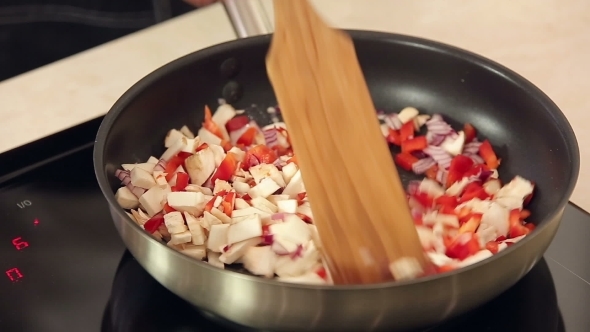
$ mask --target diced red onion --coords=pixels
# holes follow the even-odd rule
[[[124,185],[138,198],[143,195],[146,191],[146,189],[138,187],[135,186],[131,184],[130,171],[127,171],[119,169],[115,171],[115,175],[121,182]]]
[[[428,157],[423,151],[412,151],[411,154],[415,157],[419,159],[429,158]]]
[[[427,132],[426,136],[427,140],[427,142],[431,145],[438,146],[443,143],[447,136],[445,135],[435,134],[431,132]]]
[[[376,110],[377,116],[379,120],[384,120],[387,115],[383,110]]]
[[[464,155],[471,158],[474,162],[474,163],[479,164],[483,164],[484,162],[483,158],[478,155],[479,154],[463,153],[463,155]]]
[[[297,247],[297,249],[290,255],[292,259],[294,259],[299,258],[303,256],[303,247],[300,243]]]
[[[443,169],[439,169],[437,172],[436,177],[436,179],[439,183],[444,184],[445,184],[447,179],[448,171],[447,171]]]
[[[266,234],[262,235],[262,240],[261,244],[264,245],[271,245],[275,242],[273,240],[273,235],[271,234]]]
[[[481,181],[484,182],[486,182],[494,173],[493,171],[489,170],[485,170],[481,172],[479,176]]]
[[[163,172],[165,170],[167,163],[167,161],[161,158],[155,166],[153,170],[154,171],[159,171]]]
[[[248,164],[250,167],[255,166],[260,164],[260,162],[258,158],[253,155],[249,155],[248,158]]]
[[[415,207],[411,209],[411,215],[414,220],[416,220],[422,217],[424,211],[422,209]]]
[[[441,147],[429,145],[428,147],[423,150],[426,154],[430,156],[438,164],[440,168],[445,169],[450,166],[451,161],[453,157],[449,154]]]
[[[271,220],[284,220],[285,216],[290,215],[290,213],[275,213],[270,216]]]
[[[399,118],[399,117],[397,113],[393,113],[385,115],[384,120],[385,124],[392,129],[397,130],[401,128],[403,124]]]
[[[412,169],[415,174],[421,174],[425,173],[428,169],[437,164],[437,162],[432,158],[428,157],[428,158],[421,159],[416,162],[412,165]]]
[[[415,195],[418,191],[421,181],[415,180],[413,180],[408,183],[407,192],[410,195]]]
[[[447,123],[444,120],[441,115],[437,114],[434,114],[426,123],[427,128],[429,132],[435,135],[448,135],[452,133],[453,131],[452,127]]]
[[[269,128],[271,129],[264,130],[263,133],[265,141],[267,146],[271,148],[277,145],[278,145],[278,131],[274,128]]]
[[[480,147],[482,143],[475,140],[473,141],[468,143],[464,145],[463,152],[463,154],[468,155],[474,155],[478,154],[479,150]]]

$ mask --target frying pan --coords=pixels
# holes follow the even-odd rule
[[[406,106],[413,106],[426,113],[441,113],[454,124],[472,123],[483,137],[490,139],[503,161],[499,171],[505,182],[517,174],[536,182],[536,192],[530,208],[537,229],[521,241],[489,259],[459,270],[416,280],[375,285],[331,286],[289,284],[213,267],[185,256],[157,241],[130,220],[116,202],[114,193],[120,184],[113,172],[123,163],[144,162],[151,155],[159,156],[163,151],[163,139],[169,129],[188,125],[195,133],[202,122],[204,104],[215,106],[220,96],[239,108],[246,109],[250,117],[263,124],[270,123],[265,107],[277,105],[265,68],[265,57],[272,35],[264,35],[227,42],[182,57],[152,72],[129,89],[114,105],[105,117],[97,135],[94,154],[94,163],[98,182],[109,205],[114,224],[131,253],[154,278],[171,291],[203,311],[249,327],[275,331],[392,331],[416,329],[432,325],[475,308],[497,296],[521,279],[540,259],[556,233],[565,207],[575,185],[579,169],[579,151],[572,128],[556,105],[534,85],[505,67],[467,51],[432,41],[396,34],[362,31],[349,31],[352,38],[376,108],[395,112]],[[405,183],[413,177],[400,170]]]

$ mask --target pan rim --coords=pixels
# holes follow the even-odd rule
[[[578,143],[571,125],[559,107],[541,90],[527,79],[510,69],[492,60],[467,50],[443,43],[419,37],[385,32],[362,30],[343,30],[349,33],[355,42],[361,40],[381,41],[424,49],[449,56],[455,57],[482,67],[487,70],[491,71],[516,85],[544,106],[542,110],[553,118],[563,139],[572,143],[568,148],[570,157],[571,173],[568,186],[555,211],[540,220],[541,227],[514,245],[486,259],[459,269],[411,280],[365,285],[317,285],[290,283],[248,275],[218,268],[186,256],[162,243],[165,250],[169,250],[180,259],[185,259],[188,264],[200,264],[201,268],[209,269],[251,282],[272,286],[321,291],[339,291],[378,290],[416,285],[454,276],[474,269],[510,254],[521,247],[549,225],[547,221],[553,219],[563,211],[570,198],[577,183],[580,165],[580,156]],[[117,100],[106,114],[98,130],[95,141],[93,155],[94,171],[100,188],[111,209],[115,208],[117,214],[138,231],[149,241],[157,241],[128,218],[124,210],[117,203],[104,170],[104,152],[106,139],[112,126],[128,104],[148,86],[167,74],[197,60],[209,57],[217,53],[249,45],[267,44],[272,39],[272,34],[251,37],[228,41],[193,52],[176,59],[154,70],[135,83],[121,96]]]

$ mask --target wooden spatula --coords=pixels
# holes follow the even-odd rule
[[[352,40],[343,32],[329,28],[315,12],[307,0],[274,0],[275,32],[266,61],[267,70],[284,117],[300,167],[329,269],[335,284],[374,283],[414,277],[426,271],[430,265],[423,252],[408,206],[406,195],[385,140],[382,136],[371,98],[357,59]]]

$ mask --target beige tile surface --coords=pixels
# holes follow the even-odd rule
[[[448,0],[311,0],[318,10],[331,24],[343,28],[386,31],[433,39],[472,51],[494,60],[512,69],[531,81],[552,98],[565,114],[574,128],[581,150],[581,168],[579,180],[571,201],[590,211],[590,0]],[[261,0],[268,13],[272,16],[272,0]]]
[[[218,4],[191,13],[46,66],[5,81],[0,83],[0,153],[105,114],[117,99],[132,85],[147,74],[168,62],[196,50],[236,38],[222,5]]]

